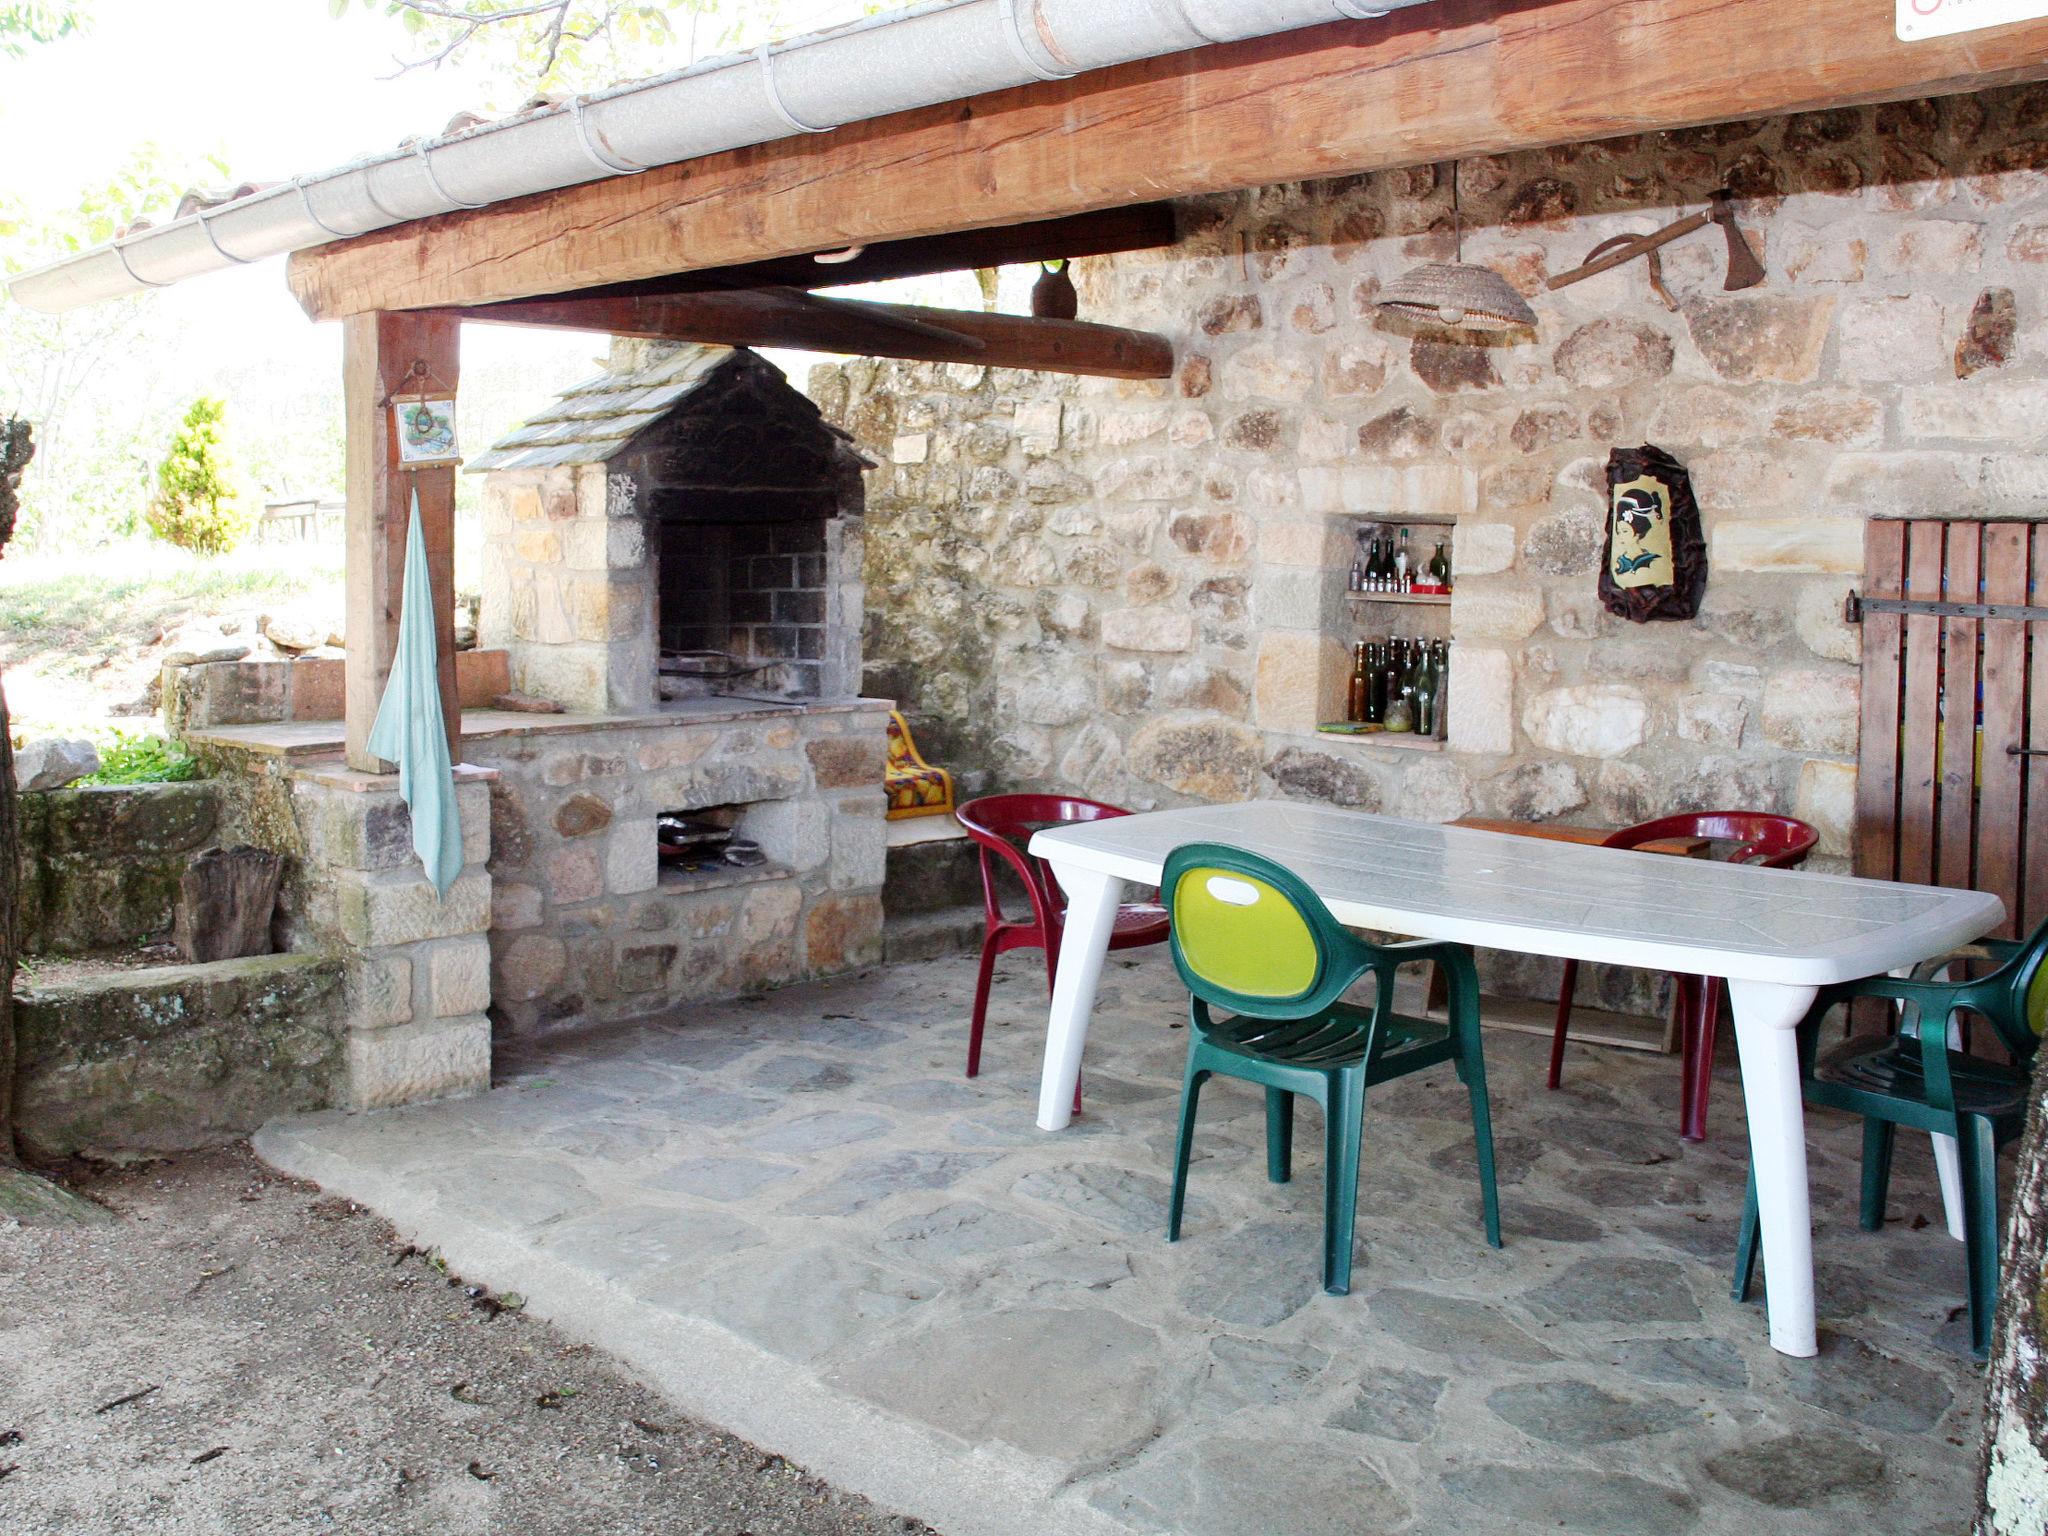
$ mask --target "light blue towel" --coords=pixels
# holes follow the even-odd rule
[[[439,895],[444,895],[463,867],[462,835],[439,683],[439,665],[432,595],[416,487],[412,495],[397,641],[386,688],[368,739],[369,750],[398,766],[401,797],[410,808],[414,849]]]

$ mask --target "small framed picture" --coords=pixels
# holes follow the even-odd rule
[[[396,429],[399,463],[406,466],[435,465],[459,462],[454,398],[445,396],[418,396],[407,398],[393,397],[391,404]]]

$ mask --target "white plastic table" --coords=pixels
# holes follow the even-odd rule
[[[1256,802],[1142,814],[1038,832],[1029,851],[1050,862],[1069,899],[1052,1004],[1037,1123],[1048,1132],[1066,1127],[1110,929],[1127,883],[1157,885],[1167,853],[1186,842],[1214,841],[1264,854],[1293,869],[1347,926],[1522,952],[1726,979],[1733,1009],[1761,1216],[1771,1344],[1786,1355],[1810,1356],[1816,1349],[1806,1150],[1794,1031],[1819,986],[1908,967],[1982,935],[2003,921],[2003,905],[1995,895],[1589,847],[1294,803]]]

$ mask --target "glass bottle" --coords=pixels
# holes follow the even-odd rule
[[[1432,650],[1425,648],[1417,664],[1414,689],[1414,727],[1417,735],[1434,736],[1437,722],[1437,677]]]
[[[1349,569],[1348,582],[1348,590],[1353,593],[1359,593],[1367,590],[1367,551],[1362,529],[1355,542],[1354,558]]]
[[[1429,566],[1431,581],[1436,590],[1447,593],[1451,590],[1451,573],[1445,540],[1439,539]]]
[[[1402,527],[1398,549],[1393,558],[1395,580],[1394,590],[1404,592],[1413,589],[1414,569],[1410,540],[1411,529]]]
[[[1384,671],[1384,643],[1374,642],[1367,647],[1368,687],[1365,721],[1371,724],[1383,724],[1386,699],[1386,685]]]
[[[1363,639],[1355,643],[1353,665],[1348,684],[1347,719],[1353,722],[1362,722],[1367,719],[1370,693],[1370,668],[1368,644]]]
[[[1371,554],[1368,565],[1368,590],[1375,592],[1382,592],[1386,590],[1387,566],[1387,558],[1381,537],[1375,533],[1371,543]]]

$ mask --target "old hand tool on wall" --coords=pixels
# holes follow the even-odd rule
[[[1547,289],[1554,291],[1620,266],[1642,255],[1652,258],[1652,284],[1668,307],[1676,307],[1663,285],[1656,252],[1664,245],[1713,223],[1720,225],[1728,243],[1728,267],[1723,289],[1734,292],[1763,282],[1765,270],[1734,220],[1732,193],[1725,188],[1712,193],[1709,208],[1686,217],[1654,233],[1636,237],[1616,237],[1595,247],[1588,260],[1578,267],[1548,279]]]

